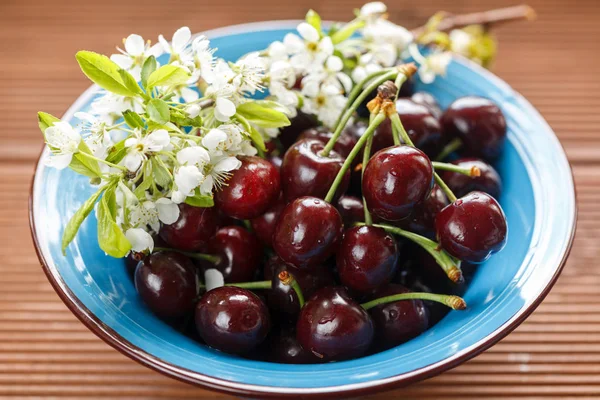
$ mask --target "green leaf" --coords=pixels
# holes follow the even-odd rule
[[[42,112],[38,112],[38,121],[40,130],[45,134],[45,130],[49,127],[53,126],[55,122],[60,122],[60,119],[48,113]]]
[[[192,119],[188,117],[185,113],[181,111],[173,108],[170,112],[170,118],[172,122],[180,126],[202,127],[202,117],[198,116]]]
[[[76,55],[77,60],[83,73],[92,81],[102,88],[119,95],[131,97],[135,96],[137,93],[131,90],[123,80],[119,72],[120,67],[106,56],[88,51],[79,51]]]
[[[131,249],[131,243],[128,241],[123,232],[116,222],[115,210],[111,210],[114,206],[111,199],[114,198],[114,187],[107,189],[98,206],[98,240],[100,248],[109,255],[116,258],[123,258]]]
[[[141,94],[143,93],[140,87],[134,77],[127,71],[123,69],[119,69],[119,74],[123,82],[128,89],[137,94]]]
[[[186,198],[185,203],[191,206],[204,208],[213,207],[214,205],[213,197],[208,195],[201,195],[199,189],[197,188],[194,195]]]
[[[100,196],[106,189],[106,186],[101,188],[97,191],[89,198],[85,202],[71,218],[67,224],[63,232],[61,246],[63,255],[66,255],[66,249],[75,237],[81,225],[93,209],[96,202]]]
[[[114,164],[118,164],[125,156],[128,150],[125,146],[126,139],[123,140],[114,144],[108,151],[108,155],[105,160]]]
[[[346,40],[356,33],[360,29],[364,27],[365,23],[362,19],[356,19],[344,25],[338,30],[334,34],[330,33],[330,36],[334,45],[342,42]]]
[[[126,110],[123,114],[124,119],[127,124],[132,128],[143,128],[144,126],[144,122],[138,113],[135,112],[131,110]]]
[[[81,173],[80,170],[84,169],[88,172],[83,174],[89,177],[100,177],[102,174],[97,161],[89,158],[80,153],[91,154],[89,155],[93,154],[83,139],[78,146],[79,153],[74,154],[72,161],[69,167],[75,170],[73,167],[73,163],[75,162],[77,170],[75,171]]]
[[[157,65],[156,58],[153,56],[149,56],[145,61],[142,67],[141,74],[141,82],[143,86],[143,87],[147,87],[148,77],[157,69]]]
[[[251,129],[249,133],[252,141],[258,148],[264,152],[266,149],[264,139],[260,133],[253,127],[251,127]]]
[[[152,185],[153,180],[152,173],[152,166],[150,165],[145,168],[144,173],[144,177],[141,183],[135,188],[134,193],[139,200],[145,198],[145,193]],[[152,161],[147,161],[150,163]]]
[[[167,187],[171,183],[172,177],[168,169],[162,160],[158,157],[153,157],[152,168],[152,174],[154,177],[156,183],[162,187]]]
[[[258,101],[249,101],[251,102],[244,103],[237,106],[237,113],[248,120],[248,122],[264,128],[277,128],[291,125],[290,122],[285,113],[277,109],[273,104],[276,104],[279,109],[281,107],[277,103],[269,101],[260,102]]]
[[[316,12],[314,10],[310,9],[307,13],[305,18],[307,23],[314,27],[319,33],[321,36],[322,34],[322,26],[321,19],[320,15]]]
[[[148,102],[147,108],[147,112],[150,119],[160,124],[167,124],[170,120],[170,112],[168,104],[164,101],[160,99],[153,99]]]
[[[161,67],[150,74],[147,81],[147,86],[146,84],[148,90],[157,86],[172,86],[176,85],[183,84],[190,78],[190,73],[181,67],[169,64]]]

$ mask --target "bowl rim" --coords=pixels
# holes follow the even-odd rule
[[[28,205],[30,230],[36,253],[43,270],[52,286],[63,302],[78,319],[97,336],[116,350],[139,363],[164,375],[186,383],[229,394],[251,397],[272,398],[291,398],[299,395],[312,398],[326,398],[335,395],[355,396],[393,389],[432,377],[457,366],[488,349],[506,336],[525,320],[542,302],[556,282],[564,266],[571,251],[576,230],[578,207],[572,168],[562,145],[552,129],[548,127],[554,136],[570,171],[573,203],[574,207],[572,211],[573,222],[568,233],[567,245],[561,259],[552,275],[537,296],[497,329],[481,340],[449,357],[416,370],[381,379],[360,383],[332,386],[309,388],[279,387],[241,383],[202,374],[162,360],[148,353],[124,338],[94,315],[75,295],[63,280],[57,268],[43,256],[38,238],[34,216],[34,189],[39,176],[44,167],[41,161],[47,149],[44,145],[36,162],[30,188]],[[211,38],[248,32],[295,28],[303,20],[273,20],[226,26],[198,33]],[[466,65],[488,79],[503,86],[510,87],[506,82],[474,62],[459,56],[453,56],[454,61]],[[97,85],[92,85],[80,95],[62,117],[70,117],[80,105],[99,89]],[[540,119],[546,122],[537,110],[518,93],[511,88],[515,97],[525,102]]]

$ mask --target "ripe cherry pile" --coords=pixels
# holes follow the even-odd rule
[[[349,359],[394,347],[423,333],[443,317],[449,308],[460,309],[467,307],[461,296],[477,264],[503,248],[507,234],[506,219],[497,199],[501,192],[501,179],[491,164],[500,155],[506,135],[506,122],[500,109],[488,99],[472,96],[458,99],[443,112],[430,94],[418,93],[395,100],[396,86],[388,82],[380,86],[376,98],[369,102],[370,122],[358,118],[348,125],[342,118],[335,131],[319,126],[312,119],[300,114],[277,142],[270,143],[267,158],[247,157],[215,198],[215,208],[196,208],[182,203],[179,221],[161,228],[157,242],[162,246],[149,255],[131,254],[128,261],[140,297],[155,314],[213,348],[230,353],[281,363],[315,363]],[[214,275],[216,270],[222,275],[225,285],[204,282],[205,276]],[[365,97],[355,99],[347,114],[353,114]]]

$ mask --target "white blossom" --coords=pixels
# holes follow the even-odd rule
[[[225,124],[210,130],[202,139],[202,144],[212,155],[219,156],[226,154],[235,154],[240,149],[243,139],[241,131],[237,125],[229,124]]]
[[[180,27],[174,34],[170,43],[165,39],[163,35],[159,35],[158,40],[164,53],[170,54],[170,63],[176,62],[180,65],[189,65],[192,60],[192,54],[189,48],[191,37],[191,32],[189,27]]]
[[[136,130],[133,137],[128,138],[125,142],[125,147],[129,149],[123,160],[124,166],[129,170],[133,172],[137,171],[141,165],[143,161],[147,159],[147,153],[160,151],[170,143],[170,137],[167,131],[163,129],[161,129],[151,133],[146,136],[142,137],[140,130]]]
[[[411,55],[419,65],[418,71],[419,77],[423,83],[428,84],[432,83],[438,75],[445,76],[447,68],[453,55],[449,52],[435,52],[425,57],[419,52],[417,45],[414,44],[408,47]]]
[[[237,74],[233,79],[233,83],[237,90],[241,93],[252,95],[257,91],[262,91],[264,87],[262,84],[265,74],[265,61],[256,53],[251,53],[240,59],[233,65],[233,71]]]
[[[131,228],[126,231],[125,235],[127,239],[130,243],[132,247],[132,251],[137,252],[143,252],[147,251],[152,252],[154,248],[154,242],[152,236],[142,228]]]
[[[52,155],[46,160],[46,165],[59,169],[64,169],[70,165],[73,155],[78,152],[79,145],[82,139],[81,135],[73,129],[73,128],[68,122],[60,121],[45,129],[44,133],[46,142],[52,151]]]
[[[147,200],[139,202],[130,207],[129,214],[130,222],[133,226],[143,228],[149,225],[154,232],[158,232],[161,222],[165,224],[172,224],[178,220],[180,212],[178,207],[174,202],[167,198],[159,198],[157,201]]]
[[[359,14],[361,18],[371,22],[385,15],[387,11],[387,6],[382,2],[376,1],[378,2],[373,2],[367,3],[361,7]]]
[[[106,123],[112,124],[122,117],[124,111],[131,110],[137,113],[144,113],[145,111],[142,98],[137,97],[125,97],[109,92],[105,92],[102,96],[95,99],[91,105],[91,114],[97,117],[99,121]]]
[[[449,37],[451,45],[451,51],[460,54],[464,56],[469,56],[469,49],[473,39],[470,34],[461,29],[455,29],[450,32]]]
[[[316,64],[309,68],[307,75],[303,79],[303,85],[315,83],[328,86],[334,86],[347,93],[352,90],[352,80],[346,73],[342,72],[344,67],[343,62],[338,56],[329,56],[324,64]]]
[[[345,106],[346,98],[338,87],[331,85],[326,85],[320,86],[315,83],[311,83],[303,86],[302,92],[305,97],[304,104],[302,108],[303,112],[316,115],[319,120],[325,125],[329,127],[333,126],[337,120],[339,115]]]
[[[387,20],[380,18],[371,23],[367,24],[363,30],[363,34],[366,40],[371,42],[392,44],[400,51],[404,49],[413,41],[413,34],[405,28],[395,24]]]
[[[162,53],[161,45],[157,43],[153,46],[150,46],[150,42],[145,42],[143,38],[136,34],[131,34],[125,39],[123,39],[125,50],[117,47],[117,50],[119,50],[120,54],[114,54],[109,58],[122,68],[129,71],[135,79],[139,81],[143,64],[149,56],[159,57]]]
[[[290,33],[285,36],[283,42],[289,54],[291,54],[291,63],[298,73],[304,73],[310,67],[320,63],[324,63],[329,56],[333,55],[334,47],[330,37],[326,36],[321,39],[319,33],[314,27],[304,21],[298,25],[297,29],[300,36]]]
[[[192,43],[192,60],[194,64],[194,71],[192,81],[197,81],[199,77],[207,75],[211,73],[215,63],[214,54],[215,50],[210,47],[210,41],[203,35],[195,38]]]

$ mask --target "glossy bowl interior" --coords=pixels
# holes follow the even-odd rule
[[[50,280],[63,300],[86,325],[110,344],[136,360],[179,379],[238,394],[260,396],[293,394],[359,394],[408,383],[441,372],[475,355],[499,340],[523,320],[543,298],[557,277],[568,253],[573,236],[576,213],[574,190],[570,168],[564,153],[552,130],[530,104],[497,77],[469,62],[457,59],[451,63],[447,76],[431,85],[417,87],[434,94],[443,107],[459,96],[475,94],[487,97],[499,104],[507,117],[509,129],[507,147],[497,165],[504,182],[504,191],[500,201],[506,213],[510,229],[507,247],[480,267],[465,296],[469,308],[462,312],[453,311],[439,323],[419,337],[394,349],[355,360],[319,365],[283,365],[248,360],[215,351],[182,335],[155,317],[141,302],[121,260],[110,258],[99,249],[96,239],[96,219],[92,216],[86,221],[64,258],[60,250],[60,236],[68,220],[93,190],[87,179],[68,170],[58,171],[39,163],[34,181],[31,202],[32,231],[41,261]],[[297,24],[291,21],[262,23],[225,28],[207,33],[219,56],[232,61],[250,51],[265,48],[272,40],[280,39]],[[98,89],[92,88],[83,94],[66,114],[65,119],[73,120],[73,112],[88,109]],[[41,157],[42,162],[48,155],[46,149]]]

